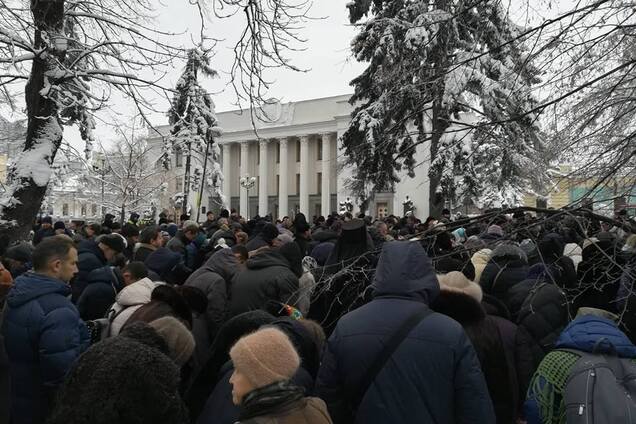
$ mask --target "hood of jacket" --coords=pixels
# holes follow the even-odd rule
[[[582,254],[582,249],[578,244],[574,243],[569,243],[565,245],[563,254],[566,256],[581,256]]]
[[[522,249],[517,246],[510,244],[503,244],[496,247],[491,254],[491,258],[498,261],[507,260],[520,260],[527,264],[527,255]]]
[[[136,243],[134,247],[134,253],[135,253],[141,248],[143,248],[153,251],[157,249],[154,245],[146,243]]]
[[[141,304],[150,303],[152,291],[159,285],[146,277],[124,288],[117,294],[116,301],[120,306],[125,307]]]
[[[600,317],[587,315],[577,318],[568,325],[561,334],[556,344],[556,348],[569,348],[591,353],[595,351],[599,353],[612,353],[614,348],[619,356],[625,358],[636,358],[636,347],[632,344],[627,336],[621,331],[613,321]]]
[[[105,257],[102,250],[99,247],[98,243],[92,240],[85,240],[80,242],[78,246],[78,256],[84,253],[91,253],[94,255],[104,264],[108,262]]]
[[[231,249],[221,249],[210,257],[205,264],[204,268],[209,271],[217,273],[226,281],[231,281],[238,270],[240,264]]]
[[[12,307],[19,307],[39,297],[50,294],[58,294],[64,296],[70,295],[71,289],[69,285],[60,280],[32,272],[28,272],[18,277],[15,281],[7,297],[8,305]]]
[[[394,241],[385,243],[377,267],[373,284],[375,297],[386,296],[413,298],[429,303],[434,301],[440,290],[440,286],[430,259],[419,242]]]
[[[266,268],[274,266],[282,266],[289,269],[290,267],[289,262],[285,258],[279,251],[270,249],[256,255],[249,259],[246,264],[248,269],[252,269],[254,270]]]

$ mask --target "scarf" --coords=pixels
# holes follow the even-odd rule
[[[289,381],[280,381],[254,390],[246,395],[241,405],[239,420],[245,420],[259,416],[270,415],[293,409],[300,400],[304,398],[304,389],[294,385]]]

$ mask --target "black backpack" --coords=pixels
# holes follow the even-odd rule
[[[615,354],[611,355],[596,353],[589,353],[576,350],[558,349],[581,356],[572,367],[566,383],[564,394],[564,401],[567,424],[631,424],[636,423],[636,365],[631,359],[620,358]]]

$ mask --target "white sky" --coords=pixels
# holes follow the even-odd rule
[[[277,98],[284,102],[338,95],[352,92],[349,82],[364,70],[364,66],[351,58],[350,43],[356,31],[348,22],[348,13],[343,0],[317,0],[311,9],[310,16],[324,19],[309,19],[300,33],[307,42],[297,45],[305,51],[290,52],[289,57],[294,65],[306,71],[301,73],[288,70],[277,70],[272,72],[269,79],[273,81],[268,96]],[[233,62],[232,48],[242,29],[242,19],[218,19],[212,15],[206,23],[205,36],[223,40],[218,44],[211,65],[220,73],[220,78],[201,81],[202,85],[211,93],[218,112],[236,109],[237,96],[230,85],[228,72]],[[176,38],[186,47],[190,47],[199,40],[200,20],[197,10],[189,5],[187,0],[169,0],[169,4],[157,10],[157,28],[186,34]],[[134,113],[132,103],[113,97],[114,110],[98,114],[101,119],[110,122],[127,122]],[[99,141],[106,145],[116,137],[111,127],[98,123],[96,134]],[[78,149],[83,148],[77,129],[66,127],[65,139]],[[182,70],[180,66],[166,76],[165,85],[174,86]],[[164,125],[168,122],[165,114],[154,114],[151,119],[154,125]],[[156,96],[156,108],[167,111],[168,105],[166,99]]]

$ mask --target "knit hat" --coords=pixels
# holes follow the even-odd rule
[[[241,338],[230,350],[230,356],[236,370],[243,374],[257,389],[279,381],[289,380],[296,372],[300,365],[299,356],[288,337],[280,330],[271,327],[267,327]]]
[[[173,317],[167,316],[148,323],[165,341],[169,349],[169,355],[179,366],[183,366],[190,358],[195,348],[195,341],[191,332],[180,321]]]
[[[501,237],[505,236],[504,235],[503,229],[498,225],[494,225],[489,226],[487,232],[489,234],[497,235],[497,236]]]
[[[55,231],[56,230],[60,229],[64,229],[66,228],[64,222],[62,221],[56,221],[53,227]]]
[[[9,247],[3,256],[8,259],[12,259],[21,262],[27,263],[32,261],[32,256],[33,248],[27,243],[20,243],[13,246]]]
[[[47,217],[42,218],[41,223],[43,224],[45,223],[50,224],[54,223],[52,222],[52,218],[49,216],[45,216]]]
[[[464,274],[458,271],[453,271],[446,274],[438,275],[438,279],[440,284],[440,290],[445,291],[463,293],[473,298],[478,302],[482,302],[483,294],[481,287],[468,279]]]
[[[124,237],[119,234],[108,234],[103,236],[99,239],[99,243],[102,243],[118,253],[122,252],[126,249],[127,243]]]

